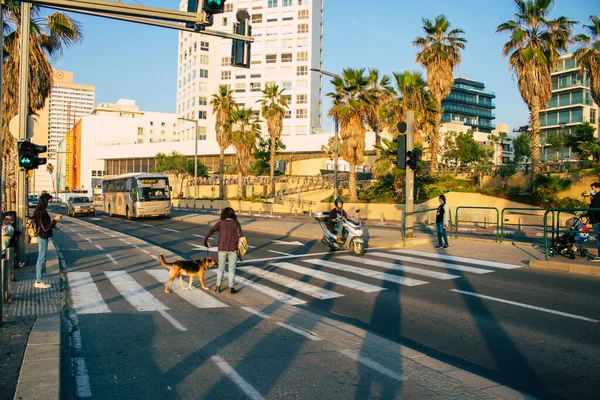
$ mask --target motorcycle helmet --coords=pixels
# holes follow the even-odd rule
[[[336,198],[334,204],[337,208],[338,203],[340,203],[341,202],[343,206],[344,202],[343,199],[340,197]]]

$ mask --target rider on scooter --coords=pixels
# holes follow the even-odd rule
[[[343,221],[347,219],[347,214],[343,208],[344,201],[340,198],[335,199],[335,208],[331,211],[329,215],[329,219],[328,228],[331,233],[335,233],[337,236],[337,242],[341,244],[344,242],[342,238],[343,234]]]

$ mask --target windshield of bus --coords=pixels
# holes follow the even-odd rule
[[[167,178],[138,178],[137,181],[138,195],[139,201],[162,201],[170,199],[169,192],[169,187]]]

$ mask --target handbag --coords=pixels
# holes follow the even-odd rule
[[[249,246],[247,241],[245,237],[240,237],[238,240],[237,252],[240,257],[240,258],[246,254]]]
[[[37,238],[38,232],[39,230],[34,227],[33,224],[33,220],[31,220],[28,225],[27,227],[26,238],[28,238],[28,243],[31,244],[37,244],[38,242]]]

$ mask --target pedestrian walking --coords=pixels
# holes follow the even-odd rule
[[[438,244],[435,248],[442,248],[446,249],[449,248],[448,238],[447,233],[449,217],[449,209],[447,204],[445,195],[439,195],[439,206],[436,213],[436,228],[438,240]]]
[[[219,232],[218,241],[218,263],[217,280],[215,292],[220,293],[226,263],[229,267],[229,294],[237,293],[234,287],[235,281],[235,270],[238,257],[237,251],[239,239],[244,236],[241,226],[237,220],[235,212],[230,206],[221,211],[220,220],[206,233],[204,241],[204,246],[210,248],[209,238],[215,232]]]
[[[37,205],[31,218],[31,222],[37,234],[38,246],[38,256],[36,266],[36,281],[34,285],[35,288],[44,289],[50,288],[51,286],[43,281],[43,275],[46,271],[46,258],[49,239],[53,236],[53,232],[58,222],[62,217],[60,214],[51,219],[46,209],[48,204],[52,202],[52,195],[45,193],[40,196]]]
[[[592,224],[592,230],[595,234],[596,237],[597,253],[596,257],[592,258],[591,261],[600,262],[600,211],[588,211],[587,216],[589,219],[590,224]],[[600,182],[596,182],[592,184],[592,188],[594,192],[590,205],[590,209],[600,209]]]

